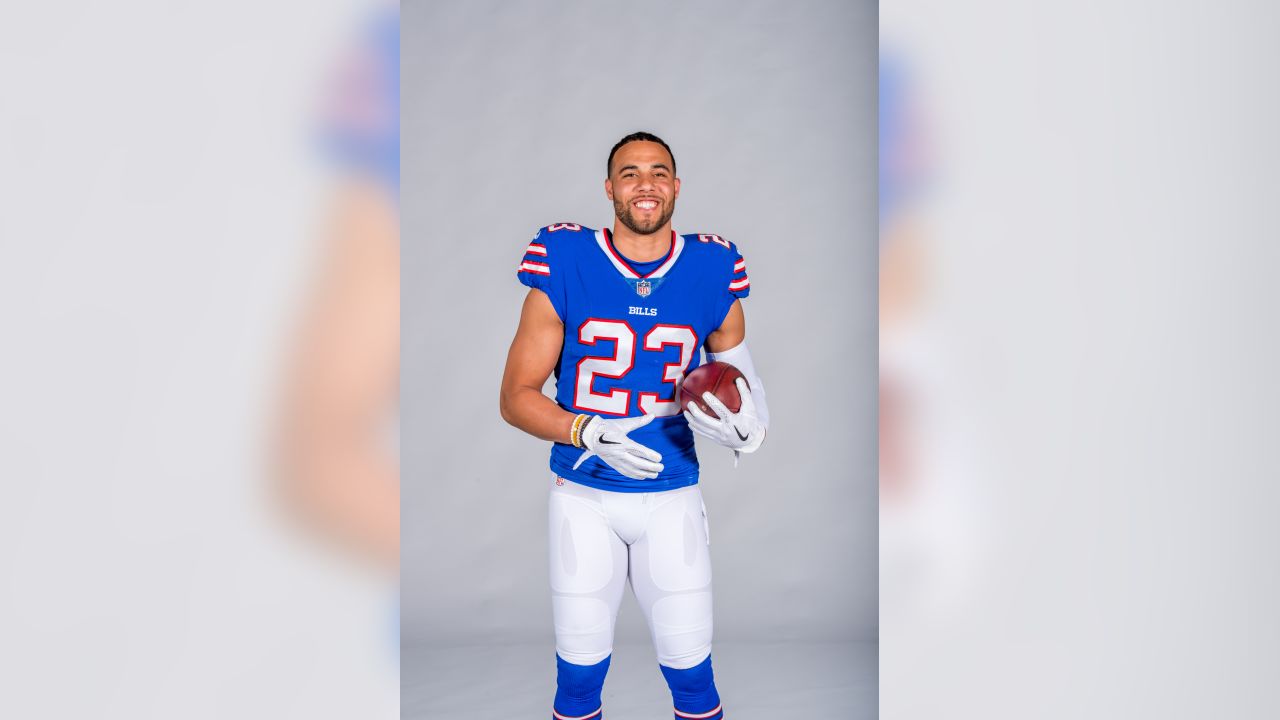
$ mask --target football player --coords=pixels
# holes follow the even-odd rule
[[[501,416],[517,428],[551,443],[550,566],[558,673],[552,716],[560,720],[594,720],[602,716],[601,693],[611,654],[615,621],[625,587],[629,582],[650,627],[660,667],[672,693],[675,718],[714,720],[724,717],[711,665],[712,603],[708,532],[694,445],[695,432],[738,453],[754,452],[764,440],[768,419],[763,390],[747,349],[741,300],[751,292],[745,262],[735,244],[715,234],[677,234],[671,222],[681,185],[671,148],[654,134],[639,132],[623,137],[609,153],[604,191],[614,208],[613,227],[595,230],[576,223],[558,223],[542,228],[528,245],[516,276],[529,287],[501,386]],[[704,348],[708,359],[734,364],[747,379],[736,384],[743,404],[735,414],[709,392],[702,396],[715,414],[679,405],[677,386],[684,374],[698,366]],[[553,372],[558,383],[554,400],[541,393],[544,383]]]

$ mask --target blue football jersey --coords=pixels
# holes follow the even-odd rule
[[[565,337],[556,371],[556,402],[567,411],[617,418],[656,413],[660,417],[629,435],[633,440],[662,454],[664,470],[655,480],[635,480],[622,475],[593,455],[576,470],[572,467],[584,451],[559,442],[552,447],[550,467],[558,476],[598,489],[629,492],[653,492],[696,484],[699,475],[693,437],[674,392],[684,374],[701,364],[700,350],[709,334],[719,328],[736,298],[746,298],[751,290],[743,259],[735,245],[715,234],[672,235],[671,250],[663,260],[642,264],[627,260],[613,244],[610,230],[596,230],[572,223],[561,223],[542,228],[529,244],[516,274],[522,283],[545,292],[564,325]]]

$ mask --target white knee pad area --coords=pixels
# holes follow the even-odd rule
[[[558,654],[567,661],[579,665],[594,665],[610,655],[612,650],[613,626],[616,610],[603,600],[591,597],[552,596]]]
[[[659,663],[673,669],[686,669],[699,664],[710,655],[712,635],[712,597],[710,591],[666,596],[654,603],[651,612],[650,624]]]

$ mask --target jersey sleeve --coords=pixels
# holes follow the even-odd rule
[[[724,261],[723,269],[719,274],[718,282],[722,282],[724,290],[720,293],[714,310],[715,316],[722,323],[735,301],[748,296],[750,292],[750,282],[747,274],[745,261],[737,246],[721,239],[720,245],[728,244],[729,252],[720,251]]]
[[[557,266],[560,258],[553,256],[554,244],[548,240],[548,228],[542,228],[528,244],[517,270],[517,279],[526,286],[543,291],[550,299],[554,308],[561,320],[565,318],[565,295],[563,289],[563,280]]]
[[[750,283],[745,261],[737,246],[731,243],[731,253],[733,257],[733,264],[729,282],[727,288],[729,294],[738,299],[747,298],[750,293]]]

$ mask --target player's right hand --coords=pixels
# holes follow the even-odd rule
[[[591,456],[596,456],[622,475],[635,479],[654,479],[663,469],[661,454],[630,439],[627,434],[651,422],[658,416],[648,414],[637,417],[607,420],[599,416],[591,416],[581,430],[581,441],[586,449],[572,468],[576,469]]]

